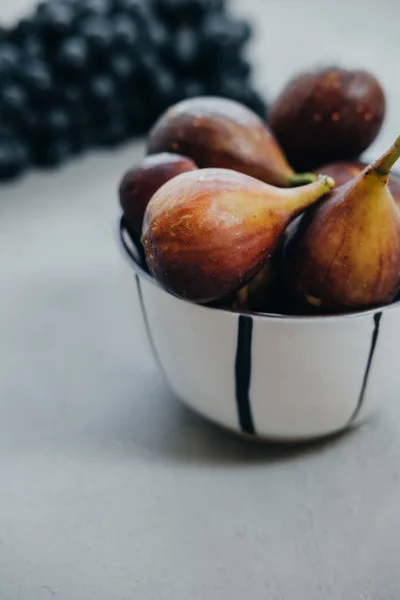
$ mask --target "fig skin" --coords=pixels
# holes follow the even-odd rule
[[[368,164],[360,161],[347,162],[343,161],[341,162],[336,162],[325,165],[316,171],[317,174],[325,174],[331,176],[335,181],[336,187],[346,184],[368,166]],[[400,210],[400,174],[396,174],[396,172],[392,171],[389,179],[388,186],[395,202]]]
[[[145,213],[142,238],[147,263],[155,279],[168,291],[177,296],[201,303],[208,303],[222,298],[246,285],[272,255],[289,221],[330,190],[334,184],[332,179],[322,176],[311,184],[292,189],[282,189],[271,186],[249,176],[227,169],[207,168],[179,175],[162,186],[150,200]]]
[[[356,159],[372,144],[380,130],[384,119],[386,106],[385,95],[379,82],[372,74],[361,70],[348,70],[332,67],[304,73],[292,79],[271,107],[269,114],[269,125],[282,147],[291,165],[296,169],[309,169],[314,170],[325,163]]]
[[[197,167],[191,159],[178,154],[166,153],[162,153],[145,157],[141,163],[133,167],[126,172],[121,181],[119,188],[119,198],[128,229],[139,237],[141,234],[144,214],[149,201],[156,191],[165,183],[174,177],[185,172],[197,169]]]
[[[286,187],[305,184],[316,179],[312,173],[296,174],[288,162],[282,150],[264,121],[250,109],[235,101],[225,98],[200,96],[179,102],[162,114],[151,130],[148,137],[148,153],[169,152],[178,152],[193,159],[199,168],[213,167],[231,169],[248,175],[275,186]]]

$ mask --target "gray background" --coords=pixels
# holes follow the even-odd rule
[[[361,429],[332,442],[298,450],[273,448],[243,442],[208,424],[179,405],[164,387],[142,340],[131,275],[115,243],[116,185],[122,171],[144,152],[141,144],[130,144],[113,153],[94,153],[54,174],[31,174],[20,183],[0,189],[0,600],[244,600],[392,600],[400,598],[400,505],[400,409],[396,398],[375,419]],[[259,35],[252,48],[260,87],[273,97],[294,70],[324,61],[369,67],[380,75],[389,96],[389,115],[382,133],[368,155],[377,155],[400,133],[400,87],[398,73],[400,7],[396,1],[339,2],[236,0],[236,11],[257,17]],[[1,0],[0,15],[9,20],[28,6],[27,0]]]

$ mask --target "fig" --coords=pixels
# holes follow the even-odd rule
[[[314,207],[299,219],[299,224],[287,238],[284,250],[283,261],[284,276],[288,287],[295,298],[322,311],[341,312],[364,309],[389,303],[396,297],[400,284],[400,214],[388,186],[389,175],[393,165],[400,157],[400,136],[392,147],[379,159],[368,166],[349,182],[333,190],[319,206]]]
[[[179,175],[165,184],[154,194],[147,207],[144,219],[142,237],[147,264],[155,279],[168,291],[178,296],[201,303],[215,301],[244,286],[254,277],[272,255],[288,223],[303,210],[315,202],[334,186],[333,179],[321,175],[314,183],[291,189],[282,189],[264,183],[259,180],[235,171],[217,168],[205,168]]]
[[[145,157],[141,163],[128,170],[123,177],[119,187],[119,196],[120,202],[128,229],[139,237],[141,235],[143,219],[146,208],[149,201],[156,191],[166,182],[177,175],[197,168],[195,164],[191,159],[177,154],[167,153],[162,153]]]
[[[287,187],[305,184],[316,179],[312,173],[295,174],[285,157],[279,145],[264,121],[252,111],[240,103],[229,99],[209,96],[193,98],[177,103],[162,114],[149,133],[148,142],[148,153],[169,152],[178,152],[193,159],[199,168],[213,167],[234,170],[251,176],[278,187]]]
[[[339,68],[327,68],[320,70],[304,73],[292,79],[273,104],[269,113],[269,124],[292,166],[297,169],[314,169],[328,162],[356,159],[372,144],[381,128],[385,113],[385,95],[379,82],[371,73],[359,70],[352,71]]]

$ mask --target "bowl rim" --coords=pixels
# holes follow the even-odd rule
[[[217,313],[223,313],[238,316],[248,316],[262,320],[277,320],[291,323],[310,322],[325,322],[366,317],[379,313],[395,310],[400,308],[400,298],[392,303],[363,310],[345,313],[336,314],[292,315],[252,311],[240,311],[230,308],[215,307],[197,303],[188,299],[183,298],[163,288],[145,268],[144,255],[140,250],[140,240],[138,236],[129,231],[125,217],[122,215],[119,220],[118,225],[118,236],[120,245],[124,251],[124,256],[134,270],[137,276],[141,277],[154,286],[159,290],[181,302],[194,306],[200,309]],[[135,256],[130,247],[134,247],[138,253],[138,257]]]

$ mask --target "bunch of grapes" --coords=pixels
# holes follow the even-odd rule
[[[12,179],[22,173],[29,165],[53,167],[90,147],[115,145],[127,139],[144,133],[166,107],[183,98],[206,94],[220,95],[238,100],[265,117],[266,106],[251,84],[251,68],[244,56],[244,50],[252,32],[248,23],[233,18],[228,14],[224,0],[151,0],[142,3],[138,0],[46,0],[38,5],[33,13],[8,30],[0,28],[0,180]]]

